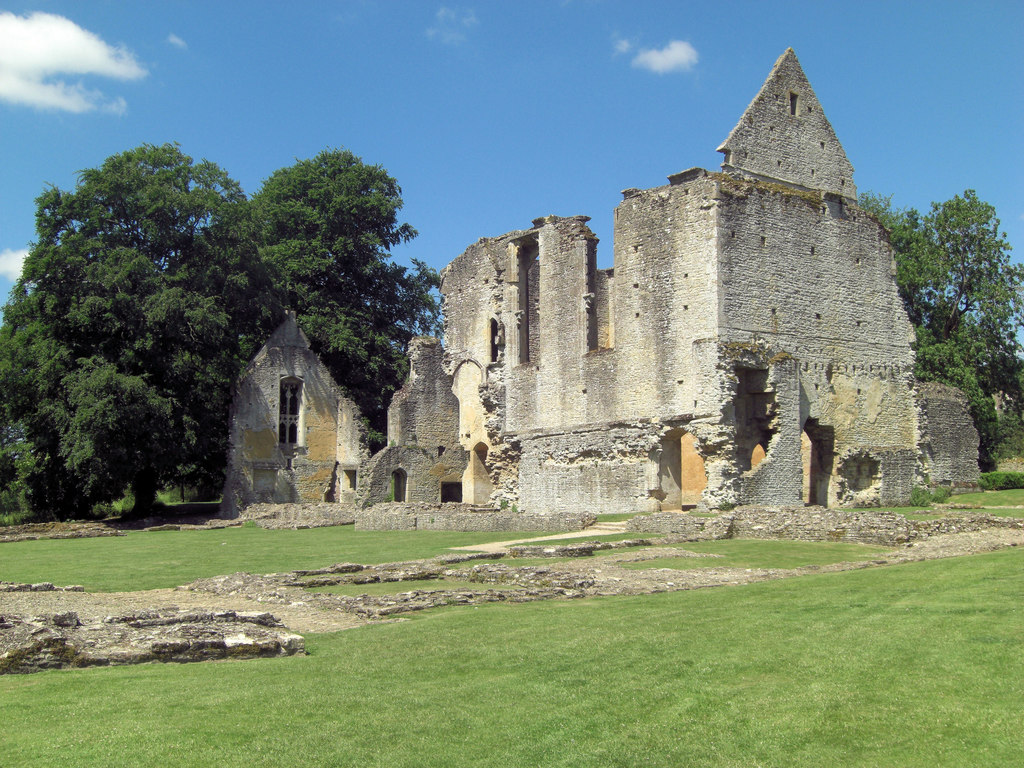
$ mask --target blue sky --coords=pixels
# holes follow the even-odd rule
[[[530,226],[531,219],[550,214],[591,216],[602,267],[612,259],[612,213],[623,188],[663,185],[666,175],[694,166],[716,169],[722,160],[714,150],[730,131],[782,52],[793,46],[853,165],[858,189],[893,195],[896,204],[922,209],[971,187],[996,207],[1019,261],[1024,249],[1024,2],[1003,2],[714,2],[593,0],[477,2],[339,0],[335,2],[133,2],[110,0],[5,3],[0,0],[0,297],[8,294],[22,254],[34,238],[34,200],[48,184],[71,189],[78,171],[142,143],[178,142],[188,155],[217,162],[251,194],[275,170],[330,147],[346,147],[370,163],[383,164],[404,188],[404,217],[421,235],[395,251],[399,261],[417,257],[440,269],[476,239]]]

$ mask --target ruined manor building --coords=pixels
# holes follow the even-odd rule
[[[724,156],[721,173],[694,168],[671,176],[667,185],[647,190],[627,189],[614,217],[614,268],[597,269],[596,240],[584,216],[539,218],[529,228],[477,241],[442,271],[445,342],[417,338],[410,347],[412,373],[389,410],[389,446],[359,467],[358,495],[362,504],[384,501],[453,501],[539,513],[584,509],[593,512],[641,512],[743,504],[853,506],[904,504],[916,484],[972,485],[977,479],[977,439],[961,393],[940,385],[919,386],[913,376],[912,331],[894,281],[894,259],[886,231],[857,204],[852,167],[792,50],[787,50],[719,150]]]

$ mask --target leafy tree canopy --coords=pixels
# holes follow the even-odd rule
[[[406,347],[413,336],[436,333],[438,306],[433,291],[439,284],[436,272],[417,260],[412,270],[389,261],[389,249],[416,236],[414,228],[397,220],[402,203],[400,186],[381,166],[367,165],[347,150],[328,150],[274,173],[253,198],[254,217],[259,226],[259,254],[274,268],[286,290],[286,300],[315,349],[334,377],[354,397],[371,429],[371,441],[382,446],[387,405],[407,373]]]
[[[47,189],[37,200],[37,241],[30,251],[5,311],[0,340],[0,384],[3,388],[2,423],[18,426],[34,457],[24,478],[32,507],[66,517],[86,513],[95,503],[114,500],[133,487],[140,512],[152,504],[158,485],[181,480],[196,484],[216,482],[224,463],[227,430],[226,417],[231,380],[273,325],[275,305],[270,276],[257,257],[240,187],[212,162],[193,163],[176,145],[143,146],[107,159],[100,168],[83,171],[75,190]]]
[[[1010,263],[1010,248],[993,206],[979,199],[975,191],[968,190],[943,203],[933,203],[925,216],[913,209],[897,209],[890,198],[868,193],[861,196],[860,205],[875,215],[889,231],[897,264],[897,283],[916,334],[916,376],[922,380],[941,381],[966,392],[981,439],[981,461],[984,466],[992,465],[1000,435],[993,396],[998,396],[1006,407],[1019,413],[1024,403],[1020,349],[1017,335],[1024,321],[1024,267]]]
[[[348,151],[332,150],[274,173],[251,201],[225,172],[210,161],[194,162],[175,145],[143,146],[111,157],[99,168],[83,171],[74,190],[47,189],[37,200],[37,240],[6,306],[0,336],[0,428],[0,477],[6,484],[14,475],[34,511],[76,517],[133,489],[138,513],[151,505],[157,488],[174,482],[217,487],[226,459],[227,415],[232,381],[291,307],[337,381],[353,395],[380,440],[390,397],[406,375],[405,349],[412,336],[435,331],[438,316],[436,272],[418,262],[410,269],[392,263],[388,249],[415,236],[415,231],[397,218],[402,203],[399,185],[381,167],[366,165]]]

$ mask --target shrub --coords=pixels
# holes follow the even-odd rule
[[[926,487],[922,486],[918,486],[913,488],[910,499],[910,506],[927,507],[931,505],[932,501],[932,495]]]
[[[1024,472],[1005,472],[995,471],[980,474],[979,483],[983,490],[997,490],[1020,489],[1024,488]]]
[[[949,488],[945,486],[939,486],[932,491],[931,496],[931,500],[935,503],[944,503],[950,498],[951,492]]]

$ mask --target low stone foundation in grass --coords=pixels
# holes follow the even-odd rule
[[[251,521],[262,528],[271,529],[299,529],[353,524],[355,520],[355,509],[351,506],[335,503],[260,503],[246,506],[235,520],[246,522]]]
[[[807,541],[839,541],[885,545],[896,545],[937,534],[975,531],[992,528],[1011,528],[1024,529],[1024,519],[992,516],[984,513],[958,516],[946,516],[930,520],[912,520],[901,514],[884,511],[845,511],[818,507],[776,508],[740,507],[714,516],[704,516],[667,512],[636,516],[629,521],[626,529],[637,532],[681,534],[694,540],[739,538],[752,539],[785,539]]]
[[[74,612],[29,617],[0,615],[0,674],[24,674],[48,669],[135,664],[149,662],[182,662],[286,656],[304,652],[304,638],[287,630],[272,614],[228,611],[187,611],[167,609],[137,612],[99,618],[85,618]]]
[[[583,512],[569,512],[551,515],[535,515],[476,507],[472,505],[455,503],[432,504],[426,503],[392,503],[378,504],[355,513],[355,526],[357,530],[417,530],[493,532],[504,531],[527,531],[560,532],[581,530],[594,524],[597,518],[594,514]]]

